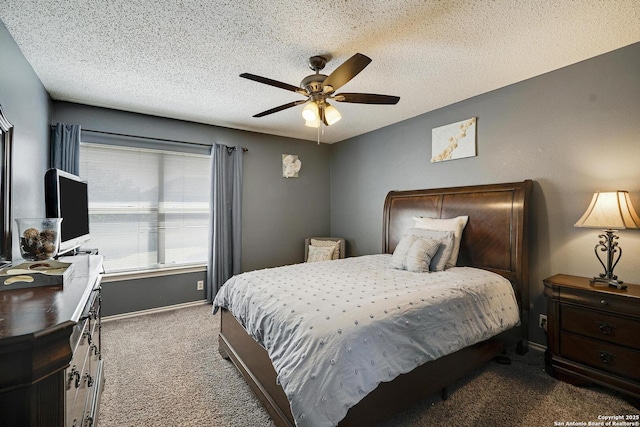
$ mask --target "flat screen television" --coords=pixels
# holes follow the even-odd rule
[[[62,218],[59,255],[77,249],[90,238],[89,225],[88,198],[88,187],[87,182],[77,176],[58,169],[49,169],[45,175],[45,202],[46,216],[50,218]]]

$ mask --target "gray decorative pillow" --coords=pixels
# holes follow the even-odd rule
[[[412,228],[407,231],[406,235],[408,235],[423,238],[428,238],[436,240],[440,242],[440,245],[436,253],[431,260],[430,271],[441,271],[445,270],[447,261],[450,259],[454,246],[454,242],[455,236],[453,231],[445,231],[431,230],[415,228]]]
[[[390,266],[395,269],[404,270],[406,269],[406,257],[411,247],[418,237],[409,235],[404,235],[401,239],[395,249],[391,259]]]
[[[436,253],[440,245],[439,241],[432,239],[418,238],[411,247],[406,257],[406,262],[407,270],[411,272],[416,272],[420,273],[429,272],[430,265],[433,257]]]
[[[443,219],[423,217],[413,217],[415,227],[417,228],[441,231],[454,231],[454,243],[452,252],[446,264],[446,268],[455,267],[457,262],[462,235],[464,229],[467,224],[469,217],[467,216],[460,216],[453,218]]]
[[[334,251],[332,257],[333,261],[340,258],[340,241],[326,240],[311,239],[311,245],[317,247],[334,247]]]
[[[328,247],[319,247],[310,245],[308,255],[307,262],[312,262],[327,261],[331,260],[334,252],[334,246]]]

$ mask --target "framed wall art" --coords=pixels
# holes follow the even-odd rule
[[[432,129],[432,156],[431,161],[432,163],[463,158],[476,156],[476,117],[458,122]]]

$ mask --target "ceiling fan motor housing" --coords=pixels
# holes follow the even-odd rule
[[[306,90],[310,94],[318,92],[322,92],[323,88],[323,83],[327,76],[323,74],[313,74],[306,77],[300,82],[300,87]]]

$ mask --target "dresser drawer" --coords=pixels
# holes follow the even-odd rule
[[[86,406],[87,386],[87,379],[86,375],[89,362],[88,351],[89,347],[87,343],[78,347],[81,353],[75,354],[72,360],[72,364],[67,370],[66,381],[67,379],[66,402],[66,418],[68,427],[78,427],[82,425],[83,414]],[[85,338],[81,341],[86,343]]]
[[[561,334],[560,340],[560,354],[564,357],[584,364],[631,380],[640,381],[640,351],[634,350],[609,343],[568,333]]]
[[[572,306],[560,306],[560,327],[563,331],[567,331],[591,337],[640,350],[640,320],[636,320],[620,317],[597,311],[580,309]]]
[[[560,301],[563,303],[568,302],[613,313],[640,317],[640,309],[638,305],[638,301],[624,296],[606,292],[598,292],[598,293],[568,288],[561,288],[559,292]]]
[[[66,392],[65,396],[66,404],[66,427],[84,427],[88,425],[86,421],[96,396],[95,389],[95,383],[98,354],[100,328],[98,327],[99,321],[100,300],[98,290],[94,290],[83,310],[82,314],[71,335],[70,340],[73,356],[69,366],[66,370]]]

